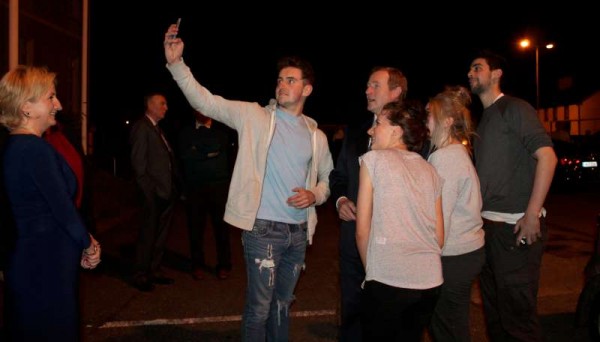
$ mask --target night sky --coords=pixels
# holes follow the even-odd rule
[[[190,1],[170,0],[167,5],[154,6],[149,3],[134,10],[121,9],[110,1],[93,1],[90,10],[90,117],[99,132],[122,132],[125,119],[134,119],[142,115],[142,98],[147,92],[157,90],[166,92],[170,108],[165,121],[167,126],[175,126],[191,117],[190,108],[166,69],[162,42],[167,26],[182,17],[180,35],[185,44],[184,58],[198,80],[214,93],[230,99],[252,101],[266,104],[273,95],[277,73],[275,66],[279,57],[291,54],[299,55],[311,61],[316,71],[315,89],[307,102],[304,113],[323,123],[344,123],[355,113],[364,111],[366,105],[364,90],[371,69],[377,65],[398,66],[408,77],[408,96],[426,101],[446,85],[466,85],[471,52],[479,48],[490,48],[507,57],[510,66],[503,91],[522,97],[535,105],[535,55],[533,50],[523,51],[517,47],[517,41],[524,36],[537,37],[540,42],[553,41],[557,47],[551,51],[540,51],[541,105],[564,101],[565,94],[576,99],[600,89],[598,67],[600,60],[597,43],[600,37],[600,30],[590,8],[563,5],[555,10],[546,8],[540,13],[467,8],[443,8],[429,4],[422,10],[389,9],[368,1],[365,6],[324,11],[320,6],[297,3],[268,8],[253,1],[245,5],[214,4],[211,11],[185,3]],[[573,81],[570,89],[558,96],[558,83],[570,77]]]

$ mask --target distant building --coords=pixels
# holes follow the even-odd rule
[[[556,106],[551,108],[545,108],[538,110],[538,116],[549,133],[559,136],[566,130],[571,136],[590,135],[600,132],[600,91],[595,92],[578,103],[576,102],[572,104]]]

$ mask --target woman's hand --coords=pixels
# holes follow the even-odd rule
[[[88,248],[84,249],[82,254],[81,261],[81,266],[85,269],[94,269],[101,261],[100,257],[101,255],[101,248],[99,243],[94,238],[90,233],[91,243]]]

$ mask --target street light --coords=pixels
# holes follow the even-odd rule
[[[536,109],[539,110],[540,106],[540,93],[539,70],[539,47],[537,43],[535,46],[535,72],[536,94]],[[520,47],[524,49],[528,49],[531,45],[531,41],[526,38],[519,42]],[[545,49],[550,49],[554,48],[554,44],[549,43],[545,45]]]

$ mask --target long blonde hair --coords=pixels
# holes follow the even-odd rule
[[[0,123],[10,130],[12,130],[22,124],[23,114],[21,111],[23,104],[28,101],[35,102],[49,90],[54,85],[56,85],[56,74],[44,67],[40,67],[19,65],[5,74],[0,81]]]
[[[448,145],[454,139],[468,146],[471,146],[471,139],[474,134],[472,127],[471,114],[468,107],[471,103],[471,98],[470,93],[465,87],[459,86],[449,86],[443,91],[431,99],[428,104],[428,110],[435,124],[432,132],[430,132],[431,138],[431,149],[439,149]],[[447,118],[453,118],[453,123],[447,127],[443,124]]]

